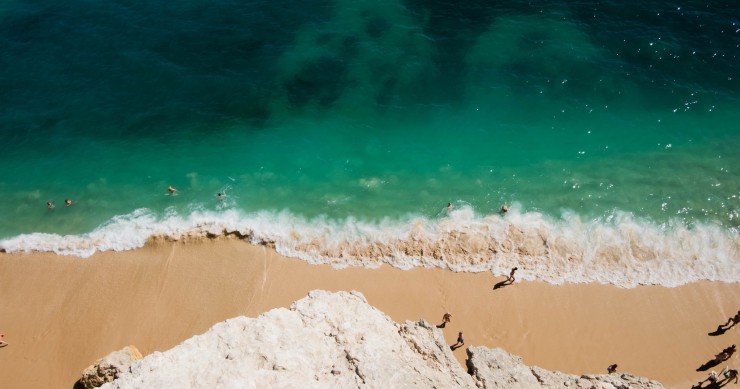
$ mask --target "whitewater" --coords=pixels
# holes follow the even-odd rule
[[[223,237],[236,237],[252,244],[274,247],[278,253],[314,264],[328,264],[336,268],[352,266],[375,268],[385,264],[404,269],[416,267],[437,267],[459,272],[489,272],[495,276],[507,274],[511,268],[518,267],[518,278],[556,284],[595,282],[629,288],[641,285],[661,285],[671,287],[702,280],[740,282],[740,237],[736,229],[727,229],[712,223],[697,224],[689,227],[676,218],[660,224],[617,211],[604,218],[585,220],[573,212],[565,212],[557,219],[535,212],[519,212],[519,205],[514,203],[506,214],[478,214],[472,207],[462,204],[433,218],[411,214],[401,218],[366,221],[354,218],[334,219],[319,217],[308,219],[286,211],[245,213],[236,209],[212,210],[196,210],[185,216],[177,214],[172,208],[160,216],[146,209],[139,209],[129,214],[117,216],[89,233],[77,235],[31,233],[0,240],[0,250],[7,253],[50,252],[87,258],[99,251],[133,250],[157,240],[194,242]]]

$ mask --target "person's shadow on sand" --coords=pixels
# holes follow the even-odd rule
[[[728,330],[721,325],[719,326],[718,326],[716,330],[713,332],[708,333],[709,336],[718,336],[723,334]]]
[[[692,389],[716,389],[724,387],[730,384],[733,379],[733,378],[728,377],[718,382],[709,382],[707,386],[702,386],[706,380],[698,383],[690,388]]]
[[[507,278],[507,279],[498,283],[494,285],[493,289],[495,290],[513,284],[514,282],[515,281],[510,278]]]
[[[736,321],[737,315],[735,317],[731,317],[726,323],[720,324],[714,332],[708,333],[709,336],[718,336],[724,334],[726,331],[730,329],[736,325]]]
[[[724,334],[728,330],[735,326],[736,324],[740,323],[740,310],[735,315],[731,317],[724,323],[719,325],[715,331],[708,334],[710,336],[716,336]]]
[[[691,389],[714,389],[719,388],[721,387],[719,383],[712,383],[710,382],[707,386],[703,386],[702,387],[703,383],[699,383],[691,387]]]
[[[450,348],[453,352],[454,351],[459,348],[463,346],[463,344],[454,344],[450,346]]]
[[[715,359],[713,359],[705,363],[695,370],[698,371],[706,371],[720,364],[722,362]]]

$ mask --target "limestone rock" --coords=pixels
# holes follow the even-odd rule
[[[397,324],[380,311],[370,306],[362,295],[356,292],[337,292],[313,291],[305,298],[296,302],[288,309],[275,309],[256,318],[237,317],[215,325],[204,334],[196,336],[165,352],[155,352],[120,373],[115,381],[105,384],[104,388],[263,388],[325,388],[330,387],[353,388],[361,387],[378,388],[420,387],[427,388],[594,388],[661,388],[660,384],[624,374],[576,376],[525,366],[520,357],[509,355],[503,349],[468,348],[468,373],[455,359],[439,328],[424,321]]]
[[[581,375],[581,376],[549,371],[538,367],[529,367],[523,364],[521,357],[511,355],[501,348],[489,349],[482,347],[471,347],[467,349],[468,361],[468,370],[473,376],[479,388],[523,388],[566,388],[611,389],[651,389],[664,388],[660,383],[626,374]]]
[[[204,334],[192,338],[164,353],[155,352],[131,367],[131,371],[121,375],[119,379],[105,386],[109,388],[165,388],[180,387],[203,388],[258,387],[297,387],[308,388],[345,387],[462,387],[475,388],[474,382],[455,359],[441,332],[433,325],[425,322],[397,324],[381,312],[369,305],[361,294],[354,292],[331,293],[322,291],[313,291],[305,298],[294,303],[290,309],[275,309],[254,319],[239,317],[217,324]]]
[[[88,367],[83,371],[82,376],[79,382],[87,389],[96,388],[119,377],[121,373],[127,371],[132,363],[143,358],[138,349],[134,346],[128,346],[123,349],[114,352],[97,361],[92,365]]]

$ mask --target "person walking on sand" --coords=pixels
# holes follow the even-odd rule
[[[510,273],[506,279],[494,285],[494,289],[498,289],[507,286],[512,285],[515,281],[515,273],[518,269],[518,267],[515,267],[511,269]]]
[[[734,369],[729,369],[729,367],[726,367],[721,374],[725,377],[724,380],[728,382],[734,379],[736,381],[733,383],[737,384],[738,382],[738,370]]]
[[[736,345],[734,344],[724,349],[722,352],[723,353],[727,355],[727,359],[731,358],[734,353],[735,353],[736,349]]]
[[[512,284],[515,280],[515,276],[514,278],[515,273],[518,269],[518,267],[513,267],[515,268],[512,268],[509,276],[509,280]]]
[[[724,350],[723,351],[715,355],[714,362],[715,364],[720,363],[730,358],[730,354]]]
[[[443,316],[443,318],[442,323],[437,326],[437,328],[445,328],[447,323],[449,323],[451,320],[451,314],[449,313],[445,313]]]
[[[724,327],[728,326],[731,327],[739,323],[740,323],[740,309],[734,316],[729,318],[728,321],[722,326]]]
[[[704,382],[708,381],[712,384],[716,384],[718,379],[717,373],[715,371],[711,371],[708,377],[708,378],[703,381],[700,382],[700,384]]]
[[[458,335],[457,342],[449,347],[452,351],[454,351],[458,348],[462,347],[464,344],[463,332],[459,332]]]
[[[733,327],[740,322],[740,310],[735,315],[728,318],[727,322],[720,324],[714,332],[708,335],[715,336],[720,335]]]
[[[8,343],[4,340],[5,334],[0,333],[0,348],[7,346],[8,346]]]

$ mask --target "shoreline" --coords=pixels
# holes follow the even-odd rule
[[[254,317],[275,307],[286,307],[314,289],[361,291],[370,303],[397,322],[422,319],[439,324],[445,311],[452,313],[452,321],[443,330],[449,344],[454,344],[459,330],[465,333],[466,345],[503,348],[524,358],[524,363],[573,374],[604,373],[608,364],[617,363],[620,371],[654,379],[669,387],[687,387],[706,377],[708,373],[695,370],[722,349],[740,340],[740,325],[719,336],[706,335],[740,309],[740,283],[699,282],[676,287],[644,286],[628,289],[599,284],[575,284],[557,285],[525,281],[493,291],[493,285],[504,279],[488,273],[456,273],[448,270],[419,268],[401,270],[384,265],[376,269],[354,268],[334,269],[327,265],[313,265],[277,254],[272,248],[253,245],[231,237],[193,242],[156,241],[134,251],[98,253],[87,259],[59,256],[52,253],[0,254],[0,328],[10,345],[0,350],[0,387],[71,387],[83,369],[108,353],[133,344],[145,355],[158,351],[164,351],[230,317],[242,315]],[[712,369],[740,365],[738,355]],[[464,347],[454,353],[459,361],[465,363]]]
[[[520,208],[512,206],[504,218],[498,214],[478,214],[471,206],[461,206],[449,212],[432,217],[413,215],[385,222],[356,220],[308,219],[289,213],[242,214],[238,209],[225,210],[222,214],[207,211],[161,217],[147,209],[140,209],[113,219],[87,233],[72,235],[31,233],[0,239],[0,252],[13,253],[51,252],[87,258],[97,252],[138,250],[153,242],[196,242],[235,238],[254,244],[275,247],[281,255],[301,259],[309,263],[374,268],[387,264],[398,268],[433,267],[460,272],[488,272],[505,275],[515,266],[519,267],[518,279],[534,281],[539,280],[558,285],[572,283],[599,283],[631,288],[641,285],[658,285],[672,287],[705,280],[740,283],[740,240],[736,232],[713,224],[698,223],[690,227],[679,221],[662,224],[616,210],[606,219],[588,220],[566,212],[559,219],[536,212],[521,212]]]

